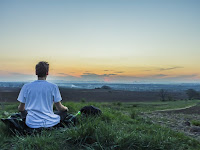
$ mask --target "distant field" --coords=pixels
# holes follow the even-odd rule
[[[145,91],[128,91],[116,90],[96,89],[76,89],[60,88],[61,96],[62,94],[63,101],[70,101],[79,102],[83,100],[89,102],[93,101],[94,102],[117,102],[115,101],[124,102],[139,102],[143,101],[147,102],[148,101],[159,101],[160,99],[159,92]],[[0,102],[5,102],[3,101],[10,102],[16,102],[20,89],[21,88],[0,88]],[[170,96],[174,99],[178,100],[179,99],[186,99],[187,97],[185,93],[183,92],[170,92]]]
[[[70,113],[74,114],[84,106],[89,105],[93,105],[101,109],[104,113],[99,117],[92,117],[84,118],[80,116],[78,117],[79,123],[76,127],[63,130],[44,131],[40,134],[36,134],[27,136],[18,135],[12,135],[2,122],[0,122],[0,149],[20,149],[36,150],[75,149],[73,150],[82,149],[114,149],[118,150],[125,149],[148,150],[153,150],[157,149],[162,150],[199,150],[200,148],[199,137],[191,133],[186,133],[180,127],[172,128],[164,123],[169,123],[169,121],[176,121],[171,125],[179,125],[183,119],[185,114],[180,114],[183,116],[176,116],[176,112],[172,116],[177,118],[167,118],[170,117],[166,112],[159,112],[162,110],[177,109],[193,106],[199,103],[199,100],[193,100],[191,101],[182,101],[160,102],[131,102],[127,103],[115,102],[65,102],[64,104],[69,107]],[[0,112],[0,118],[6,118],[10,114],[17,111],[17,107],[18,103],[1,103]],[[193,128],[195,125],[191,125],[189,128]],[[198,114],[193,114],[194,118]]]

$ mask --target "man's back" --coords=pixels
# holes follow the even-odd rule
[[[26,118],[26,123],[29,127],[33,128],[46,127],[50,127],[55,125],[59,123],[60,121],[60,116],[54,114],[53,111],[53,102],[58,102],[62,100],[59,90],[57,86],[57,85],[50,83],[45,80],[37,80],[35,81],[24,85],[20,92],[18,99],[19,102],[25,103],[25,110],[27,110],[28,114]]]

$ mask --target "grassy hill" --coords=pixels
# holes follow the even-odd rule
[[[123,103],[119,102],[111,103],[93,103],[81,102],[83,103],[68,102],[64,104],[69,107],[70,113],[74,114],[84,106],[91,105],[98,107],[104,112],[100,117],[91,117],[85,118],[80,116],[78,117],[79,123],[76,127],[67,128],[63,129],[48,131],[45,130],[40,133],[36,134],[23,136],[18,134],[12,134],[2,122],[0,122],[0,150],[7,149],[20,150],[24,149],[45,150],[80,149],[113,149],[120,150],[125,149],[148,150],[196,150],[200,149],[200,142],[179,132],[174,131],[169,128],[161,126],[152,122],[150,119],[142,117],[142,113],[146,113],[158,110],[182,108],[193,105],[200,101],[194,100],[192,101],[152,102],[147,102]],[[4,118],[17,111],[17,103],[3,103],[0,107],[0,118]]]

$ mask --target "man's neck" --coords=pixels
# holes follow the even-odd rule
[[[46,80],[46,77],[38,77],[38,80]]]

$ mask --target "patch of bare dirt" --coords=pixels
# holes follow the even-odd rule
[[[192,120],[199,121],[200,121],[200,106],[198,105],[196,106],[195,106],[188,108],[176,110],[167,111],[163,111],[148,113],[143,113],[142,116],[149,119],[154,123],[159,124],[162,126],[168,127],[175,131],[182,132],[189,136],[194,138],[200,140],[200,126],[196,126],[192,124]]]

